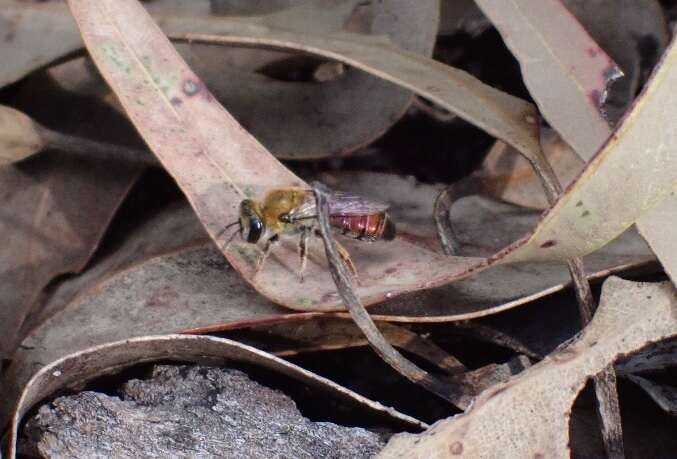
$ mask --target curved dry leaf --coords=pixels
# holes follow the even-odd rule
[[[257,295],[228,265],[209,240],[190,208],[183,206],[168,209],[151,218],[140,228],[128,236],[114,252],[102,258],[80,275],[67,279],[55,287],[39,311],[23,325],[22,334],[26,337],[13,355],[0,383],[5,394],[0,400],[0,425],[7,417],[9,408],[28,379],[42,366],[65,355],[108,342],[157,333],[174,333],[182,330],[237,320],[255,320],[263,317],[282,316],[288,312]]]
[[[616,65],[595,42],[576,19],[559,0],[543,0],[535,3],[528,0],[477,0],[478,5],[498,29],[507,45],[520,63],[525,84],[536,101],[544,117],[578,153],[587,159],[599,149],[610,133],[608,124],[600,110],[606,99],[609,85],[623,74]],[[583,130],[579,129],[581,124],[587,127]]]
[[[572,404],[588,379],[599,372],[622,355],[634,352],[651,343],[677,335],[677,298],[672,284],[642,284],[611,278],[604,285],[601,304],[592,321],[576,340],[502,385],[481,394],[467,413],[437,423],[427,431],[419,435],[401,434],[393,438],[380,454],[380,458],[427,458],[431,457],[446,458],[462,455],[468,457],[569,457],[569,421]]]
[[[609,97],[602,110],[614,124],[618,121],[634,98],[638,90],[649,74],[669,43],[670,36],[664,11],[658,0],[562,0],[566,6],[600,46],[619,66],[625,76],[615,81],[610,89]]]
[[[92,3],[75,0],[71,4],[96,63],[114,88],[127,112],[148,143],[166,167],[175,177],[212,237],[217,237],[227,224],[237,220],[239,202],[247,196],[260,196],[265,189],[285,186],[303,186],[303,182],[281,165],[254,139],[240,127],[212,97],[201,81],[188,69],[171,45],[139,4],[131,1],[101,2]],[[336,309],[339,300],[333,295],[333,284],[324,264],[319,240],[314,240],[310,250],[310,262],[305,284],[299,283],[295,267],[298,261],[295,241],[283,241],[266,264],[266,269],[256,274],[254,268],[260,249],[245,243],[232,243],[225,251],[227,258],[254,286],[276,302],[303,309]],[[370,260],[368,268],[362,270],[363,294],[377,298],[386,296],[396,286],[405,286],[422,282],[416,272],[430,273],[430,257],[437,257],[435,277],[440,278],[454,266],[469,266],[473,260],[440,257],[405,241],[397,240],[391,243],[366,244],[355,252],[357,266],[365,266],[364,260]],[[401,265],[403,260],[391,260],[387,263],[374,264],[395,251],[406,260],[407,270],[399,270],[399,274],[390,274],[394,263]],[[219,245],[223,245],[230,235],[219,236]]]
[[[4,197],[0,215],[0,232],[6,239],[0,247],[0,353],[4,358],[14,350],[23,323],[28,314],[36,312],[42,290],[51,280],[62,274],[78,272],[83,269],[93,253],[117,208],[139,176],[141,170],[138,166],[104,161],[75,160],[64,155],[54,153],[33,158],[19,165],[0,167],[0,195]]]
[[[677,179],[670,173],[663,183],[656,172],[662,169],[674,170],[674,137],[669,123],[672,116],[663,110],[664,94],[671,94],[671,76],[675,51],[674,40],[651,83],[623,124],[596,157],[587,174],[599,165],[594,174],[607,179],[596,179],[595,194],[583,193],[572,198],[579,208],[569,206],[569,216],[557,223],[562,231],[555,231],[539,239],[538,244],[550,250],[551,254],[560,250],[555,248],[569,228],[575,228],[589,239],[589,249],[573,250],[571,243],[560,246],[562,255],[582,255],[600,245],[599,239],[608,239],[608,230],[618,231],[635,222],[674,280],[675,264],[673,242],[677,237],[676,225],[665,221],[677,212],[677,201],[672,197],[652,211],[663,195],[672,191],[677,184]],[[557,0],[550,0],[533,5],[522,0],[501,1],[481,0],[479,4],[493,19],[510,48],[521,63],[526,83],[545,116],[583,159],[591,159],[611,133],[611,129],[601,118],[598,100],[603,98],[611,72],[605,70],[604,63],[608,58]],[[656,59],[665,47],[669,36],[661,7],[656,1],[642,2],[624,0],[622,5],[605,1],[584,2],[570,0],[566,2],[596,36],[629,66],[635,74],[640,71],[639,62],[633,67],[632,59],[638,60],[640,52],[649,60]],[[618,172],[605,168],[601,158],[618,143],[616,150],[626,150],[626,159],[618,163]],[[623,194],[616,197],[617,188],[603,184],[603,180],[623,184]],[[522,259],[538,256],[537,248],[509,259]],[[560,68],[544,66],[542,59],[549,56]],[[601,225],[587,225],[599,213]],[[627,184],[624,176],[633,175],[634,183]],[[654,131],[666,135],[659,139],[653,137]],[[628,196],[637,197],[636,202],[628,204]],[[580,191],[581,180],[570,194]]]
[[[26,386],[15,408],[13,418],[10,426],[7,453],[7,458],[14,458],[16,453],[17,430],[22,418],[29,409],[48,396],[63,388],[80,385],[96,377],[116,372],[136,364],[162,360],[187,361],[212,365],[225,365],[228,361],[243,362],[264,367],[324,391],[338,398],[349,401],[391,421],[410,428],[420,428],[426,425],[417,420],[359,395],[345,388],[290,363],[259,350],[227,339],[203,336],[175,335],[143,337],[96,346],[67,356],[52,362],[34,375]]]
[[[278,157],[288,159],[310,159],[348,153],[374,140],[400,118],[411,102],[410,92],[362,72],[346,70],[322,79],[321,70],[334,63],[273,50],[231,48],[225,50],[219,46],[204,46],[190,42],[185,46],[179,46],[189,65],[208,85],[217,98],[222,102],[241,124]],[[328,3],[320,1],[298,2],[285,9],[260,16],[249,16],[243,21],[239,18],[161,18],[160,25],[171,34],[192,33],[220,33],[231,29],[233,22],[248,29],[269,28],[289,31],[302,36],[310,34],[332,35],[347,30],[361,34],[386,37],[398,46],[430,57],[436,33],[439,13],[439,2],[435,0],[412,3],[391,0],[367,3],[351,0]],[[286,81],[289,74],[311,75],[310,82]]]
[[[637,226],[641,235],[646,239],[654,253],[657,255],[665,271],[672,281],[677,285],[677,196],[674,190],[667,199],[653,210],[638,220]]]
[[[277,66],[296,73],[321,62],[279,51],[257,49],[229,48],[189,44],[182,44],[177,47],[195,73],[205,81],[216,97],[224,103],[238,120],[279,158],[304,159],[347,153],[372,141],[388,129],[406,110],[412,99],[410,92],[362,72],[351,71],[323,83],[279,80],[266,76],[266,69]],[[355,0],[344,0],[328,5],[323,1],[301,2],[279,12],[247,17],[246,22],[255,28],[259,23],[307,34],[310,25],[323,34],[328,34],[349,28],[355,32],[386,36],[399,46],[430,57],[436,34],[439,11],[439,0],[427,0],[414,3],[391,0],[365,5]],[[163,1],[148,5],[165,32],[172,34],[190,32],[217,33],[234,18],[218,18],[206,14],[204,2],[193,2],[182,11]],[[13,27],[23,35],[27,29],[40,31],[41,40],[45,40],[43,29],[36,29],[30,19],[35,15],[53,16],[56,25],[62,21],[61,15],[71,16],[65,7],[46,9],[39,5],[13,1],[8,3],[6,15],[13,16],[13,10],[24,10]],[[61,38],[68,31],[59,29],[59,35],[53,38],[65,47],[49,49],[51,56],[38,55],[41,66],[63,55],[81,48],[83,43]],[[36,46],[23,48],[23,59],[31,63],[25,70],[36,69],[33,53],[48,52]],[[78,79],[90,93],[98,81],[86,68]],[[9,48],[24,43],[10,40],[3,45]],[[236,10],[247,9],[244,5],[229,11],[231,15],[238,15]],[[264,7],[266,2],[257,2],[257,7]],[[71,34],[79,36],[73,25]],[[270,107],[285,107],[275,111]],[[3,80],[0,72],[0,87]]]
[[[673,117],[665,108],[676,106],[677,98],[674,88],[677,83],[677,47],[673,41],[645,90],[609,140],[591,161],[578,179],[548,212],[525,244],[501,260],[505,262],[545,259],[566,259],[573,256],[581,256],[597,249],[629,227],[667,198],[677,185],[677,169],[673,167],[677,158],[677,132],[673,128]]]
[[[205,87],[188,69],[142,8],[133,2],[87,4],[72,0],[85,36],[100,68],[113,85],[131,117],[189,197],[209,232],[215,237],[228,223],[236,220],[237,204],[244,195],[260,196],[265,188],[303,184],[282,167],[255,141],[241,129],[211,97]],[[407,291],[433,287],[469,276],[497,262],[563,260],[595,250],[622,232],[672,184],[674,170],[663,167],[651,177],[651,186],[646,186],[647,178],[635,175],[624,182],[637,202],[626,202],[620,210],[598,202],[590,196],[598,197],[610,170],[630,175],[627,165],[639,159],[635,153],[638,134],[655,131],[658,124],[668,122],[649,113],[660,107],[653,94],[667,92],[660,76],[671,73],[673,58],[668,58],[654,81],[654,91],[647,92],[614,139],[577,183],[544,219],[533,236],[521,240],[491,258],[484,260],[438,256],[400,239],[390,243],[363,244],[356,241],[346,244],[360,272],[359,293],[365,303],[371,304]],[[287,240],[281,243],[262,271],[254,275],[252,267],[261,253],[249,244],[233,244],[226,252],[228,259],[261,292],[277,303],[303,310],[334,310],[340,305],[327,271],[319,239],[311,241],[308,274],[303,284],[298,283],[296,241]],[[526,149],[533,140],[524,118],[516,118],[516,99],[498,93],[502,102],[481,107],[476,104],[478,93],[497,95],[466,75],[469,86],[462,89],[453,109],[465,104],[491,122],[492,131],[509,130],[514,145]],[[363,50],[368,55],[385,57],[386,45],[365,44],[349,36],[344,40],[319,40],[331,49]],[[447,79],[437,97],[449,104],[448,98],[462,88]],[[657,163],[670,162],[671,148],[660,151],[644,150]],[[417,84],[425,86],[424,74],[412,66],[410,75],[400,69],[394,74],[416,77]],[[403,59],[384,64],[423,62],[421,58],[399,51]],[[250,39],[251,44],[278,43],[279,39]],[[430,73],[435,85],[442,85],[438,74]],[[665,139],[654,136],[649,142],[666,144]],[[126,32],[123,37],[118,21],[124,19]],[[440,64],[447,77],[455,72]],[[244,43],[243,37],[234,37],[233,41]],[[661,107],[671,95],[661,97]],[[579,200],[590,207],[580,209]],[[645,129],[650,119],[653,129]],[[517,105],[529,110],[530,105]],[[614,220],[608,216],[614,210]]]
[[[513,148],[501,141],[496,141],[485,158],[480,169],[470,177],[474,180],[479,180],[478,184],[483,193],[499,198],[504,201],[532,209],[547,209],[549,205],[540,180],[529,162]],[[576,179],[586,164],[571,147],[563,141],[559,135],[550,129],[541,129],[541,144],[545,156],[564,189]]]
[[[22,160],[42,150],[45,146],[44,141],[40,135],[38,125],[26,115],[10,107],[0,105],[0,167]]]

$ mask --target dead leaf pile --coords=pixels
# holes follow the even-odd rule
[[[108,398],[68,396],[80,391],[104,392],[144,373],[147,363],[169,361],[240,369],[261,384],[289,392],[305,417],[375,430],[387,444],[378,457],[670,457],[676,455],[677,372],[677,200],[677,46],[667,25],[676,10],[671,1],[481,0],[470,1],[238,0],[0,0],[0,235],[0,421],[5,457],[24,455],[59,456],[43,446],[66,435],[87,439],[79,424],[62,425],[46,440],[22,430],[29,417],[54,412],[82,401]],[[278,234],[271,245],[247,242],[246,200],[261,201],[269,190],[299,187],[317,202],[306,247],[294,231]],[[336,190],[386,205],[397,236],[368,242],[328,228],[340,219],[355,228],[367,221],[362,210],[335,211],[343,195]],[[273,235],[276,222],[298,227],[288,214],[264,214],[265,238]],[[204,434],[185,432],[180,448]],[[142,454],[161,449],[150,440]]]

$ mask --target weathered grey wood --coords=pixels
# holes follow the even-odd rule
[[[24,430],[23,452],[51,458],[215,458],[366,458],[374,456],[385,443],[376,433],[360,428],[349,428],[326,422],[313,422],[303,417],[292,400],[282,393],[256,383],[239,370],[210,368],[197,366],[156,366],[150,380],[130,380],[123,386],[120,398],[94,392],[81,392],[72,396],[61,397],[41,407],[36,415],[30,419]]]

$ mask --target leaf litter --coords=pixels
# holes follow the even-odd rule
[[[475,192],[486,192],[532,208],[545,208],[544,201],[534,197],[538,184],[528,172],[529,162],[542,172],[550,167],[544,159],[542,147],[551,159],[563,153],[563,163],[554,162],[555,172],[572,183],[555,206],[548,210],[539,224],[537,213],[471,195],[455,204],[449,213],[450,225],[461,242],[459,257],[443,257],[432,220],[420,222],[426,215],[431,216],[433,200],[428,197],[437,193],[439,188],[413,185],[399,211],[396,206],[392,209],[401,225],[397,243],[368,245],[356,243],[346,244],[360,267],[359,294],[367,303],[383,302],[370,307],[375,319],[408,322],[463,320],[509,309],[566,286],[568,282],[565,268],[556,264],[572,257],[595,252],[586,260],[587,274],[591,278],[603,278],[610,274],[630,267],[652,267],[652,255],[632,230],[601,251],[595,251],[643,216],[652,224],[639,224],[642,233],[659,256],[668,274],[672,272],[670,233],[672,214],[667,200],[660,206],[659,201],[669,196],[675,185],[668,166],[674,159],[668,154],[673,140],[668,133],[656,139],[643,133],[669,130],[661,116],[659,100],[668,100],[672,83],[672,47],[661,60],[661,65],[629,113],[612,136],[611,128],[606,129],[611,138],[598,153],[597,148],[581,148],[580,140],[604,142],[603,135],[571,138],[566,123],[583,122],[581,129],[587,128],[585,120],[610,108],[614,113],[608,118],[614,122],[646,79],[647,73],[667,42],[667,34],[661,29],[662,14],[653,2],[650,8],[632,18],[621,18],[623,24],[621,35],[605,34],[603,24],[613,13],[595,14],[575,2],[567,2],[572,11],[630,76],[611,88],[611,104],[600,108],[600,104],[583,103],[585,116],[561,116],[556,110],[556,98],[542,98],[542,74],[534,73],[536,86],[529,86],[545,116],[554,127],[577,147],[577,154],[594,158],[579,175],[579,171],[584,165],[573,156],[573,151],[553,134],[549,139],[538,139],[538,117],[533,105],[483,85],[466,74],[442,67],[432,61],[394,47],[389,40],[354,34],[354,27],[363,27],[370,19],[362,15],[364,5],[354,5],[352,2],[336,2],[341,13],[327,14],[313,23],[314,28],[302,37],[298,29],[304,27],[304,16],[292,12],[306,11],[308,16],[322,16],[312,4],[278,10],[274,3],[252,12],[258,16],[234,20],[227,17],[212,22],[204,2],[197,2],[190,10],[200,12],[186,22],[182,18],[162,18],[163,27],[173,22],[179,26],[174,38],[199,42],[198,45],[180,44],[193,67],[218,55],[219,44],[276,48],[264,51],[254,49],[231,50],[234,57],[241,51],[242,63],[251,69],[259,68],[269,80],[247,95],[234,88],[242,85],[234,78],[222,85],[212,81],[219,77],[208,77],[206,86],[187,68],[170,48],[163,48],[168,43],[150,26],[147,30],[151,50],[154,43],[163,49],[163,55],[169,60],[158,64],[152,51],[137,59],[140,65],[129,67],[130,75],[140,69],[143,77],[135,80],[137,84],[149,84],[150,90],[138,93],[145,97],[155,91],[156,99],[150,99],[157,108],[169,109],[180,116],[173,127],[153,125],[153,120],[139,107],[132,111],[124,89],[125,77],[119,72],[118,75],[101,65],[101,59],[93,52],[96,61],[105,79],[111,83],[126,110],[131,112],[132,118],[150,146],[173,175],[198,211],[202,223],[212,235],[217,234],[217,223],[226,224],[235,219],[236,207],[243,195],[258,197],[269,187],[277,183],[305,183],[276,162],[263,147],[246,134],[212,98],[208,85],[222,102],[227,98],[219,93],[221,87],[256,99],[256,94],[265,94],[264,88],[285,85],[274,79],[302,68],[321,86],[344,81],[350,75],[363,75],[351,65],[397,84],[420,95],[428,96],[438,107],[435,110],[448,110],[476,124],[509,145],[495,147],[493,165],[489,161],[481,176],[473,175],[468,182],[475,187]],[[291,313],[258,295],[240,280],[236,271],[225,269],[226,277],[242,286],[240,290],[230,280],[213,291],[229,290],[225,295],[202,296],[199,285],[208,286],[208,290],[224,279],[224,269],[228,267],[193,219],[184,220],[188,224],[174,245],[179,250],[172,252],[169,237],[150,238],[154,241],[149,245],[145,236],[123,247],[120,252],[98,261],[83,275],[59,281],[47,291],[49,296],[38,300],[27,320],[22,319],[21,334],[30,334],[15,361],[7,368],[15,374],[4,381],[12,381],[14,377],[14,394],[35,370],[67,353],[128,336],[177,331],[183,323],[193,332],[237,330],[245,326],[272,331],[274,322],[284,337],[286,326],[298,331],[302,323],[321,324],[320,320],[336,317],[327,332],[332,336],[332,330],[340,330],[338,339],[324,341],[321,334],[305,334],[306,344],[300,347],[284,346],[280,352],[316,352],[328,348],[340,349],[364,343],[352,326],[344,329],[338,317],[346,314],[332,313],[321,319],[320,312]],[[480,395],[480,389],[465,400],[463,408],[479,393],[475,406],[494,394],[496,384],[506,384],[509,388],[496,396],[508,399],[520,391],[513,388],[521,378],[528,379],[532,370],[523,371],[531,362],[523,360],[524,366],[512,368],[510,362],[519,360],[520,344],[509,336],[501,336],[486,329],[490,342],[503,343],[519,355],[505,364],[484,363],[469,371],[463,353],[458,361],[455,350],[448,354],[426,338],[401,327],[383,324],[386,337],[441,370],[461,371],[461,381],[486,381],[489,389]],[[294,272],[299,264],[293,240],[284,240],[265,269],[258,273],[251,269],[256,262],[257,252],[237,241],[223,248],[227,251],[238,247],[241,264],[235,267],[266,297],[303,311],[334,310],[338,300],[327,275],[309,288],[305,297],[287,298],[286,302],[278,297],[285,284],[300,287]],[[48,70],[46,74],[76,93],[101,100],[121,109],[112,95],[103,88],[86,60],[76,60]],[[669,386],[638,370],[655,356],[660,343],[652,346],[635,355],[636,364],[619,363],[618,373],[642,387],[666,411],[671,411]],[[179,68],[199,90],[195,94],[207,100],[190,100],[188,110],[180,104],[171,105],[175,93],[183,97],[185,92],[179,93],[184,88],[165,76]],[[367,174],[364,179],[365,196],[384,196],[385,200],[408,187],[396,182],[387,186],[392,178],[384,175],[382,182]],[[124,60],[136,54],[141,35],[131,34],[132,40],[124,43],[123,49],[114,46],[103,51],[103,57],[117,64],[119,70],[135,60]],[[207,146],[208,167],[198,161],[198,167],[187,168],[187,158],[194,159],[194,153],[184,157],[182,162],[176,153],[167,155],[164,146],[176,147],[176,151],[186,150],[186,146]],[[124,299],[119,295],[123,285],[137,284],[158,287],[138,291],[138,300],[123,312],[116,310]],[[393,254],[402,255],[405,273],[411,267],[409,261],[417,261],[428,270],[414,271],[411,277],[401,276],[398,272],[385,272]],[[565,78],[555,72],[550,73],[550,80],[559,89],[594,68],[584,63]],[[316,276],[327,274],[320,241],[314,239],[310,257]],[[229,180],[234,189],[214,192],[223,172],[248,171],[243,180]],[[85,331],[89,325],[85,319],[89,313],[101,320],[75,340],[69,334],[68,319],[82,324]],[[407,67],[416,63],[422,70],[421,75],[436,75],[426,87],[425,81],[414,81],[412,74],[389,64],[397,61]],[[166,314],[140,316],[136,324],[133,319],[137,311],[156,305],[177,309],[169,321]],[[620,204],[621,200],[612,198],[616,179],[621,178],[624,186],[629,183],[630,192],[623,203],[629,202],[628,209],[613,204]],[[329,31],[322,24],[345,25],[345,15],[351,11],[351,33]],[[130,15],[142,22],[149,18],[133,2],[114,6],[117,13],[129,7],[140,15]],[[116,329],[115,312],[131,317],[129,330],[122,333]],[[232,308],[214,309],[207,315],[199,306],[218,305],[217,297],[227,298]],[[262,180],[255,166],[270,164],[272,183]],[[553,7],[553,19],[571,21],[558,5],[548,4],[543,7]],[[563,455],[569,441],[542,443]],[[400,275],[398,286],[379,293],[378,286]],[[664,370],[674,365],[674,359],[668,354],[666,359],[649,371]],[[657,45],[655,55],[640,46],[640,37]],[[518,174],[512,168],[512,147],[528,161],[517,160]],[[358,174],[345,173],[345,188],[351,189]],[[623,52],[613,45],[624,40],[637,43]],[[32,143],[29,128],[18,138],[24,146]],[[76,152],[77,146],[55,146],[53,139],[49,149],[57,148],[69,153]],[[460,123],[459,118],[434,116],[439,123]],[[597,373],[588,367],[586,374],[577,376],[576,384]],[[95,38],[105,41],[105,28],[93,30]],[[170,11],[174,4],[168,1],[164,6],[158,3],[156,11]],[[157,278],[173,280],[181,288],[167,290],[168,284]],[[341,178],[326,177],[333,187],[341,188]],[[178,131],[188,138],[171,145],[166,140],[175,140]],[[200,24],[198,34],[189,29],[184,32],[179,27]],[[633,175],[623,175],[622,165],[632,164]],[[537,435],[556,435],[537,425]],[[45,159],[41,157],[24,159],[18,166]],[[608,280],[604,298],[608,296],[609,284],[616,287],[618,280]],[[556,432],[557,438],[568,435],[566,426]],[[524,347],[525,353],[538,361],[541,357]],[[554,354],[535,367],[550,365],[549,361],[559,354]],[[553,415],[567,422],[571,407],[564,411],[565,416]],[[493,223],[495,214],[504,217],[505,223]],[[452,365],[446,369],[435,364],[435,359]],[[580,35],[580,26],[571,27],[567,32]],[[115,13],[102,20],[115,25]],[[586,92],[573,93],[572,100],[582,99]],[[199,59],[190,59],[193,50],[203,53]],[[614,99],[614,91],[621,86],[620,101]],[[7,90],[11,94],[16,88],[28,87],[25,82]],[[249,164],[238,151],[254,157]],[[61,51],[55,50],[45,63],[52,61]],[[295,52],[311,53],[311,57],[296,57]],[[477,29],[473,37],[483,36],[485,28]],[[263,309],[250,310],[251,304],[261,304]],[[579,54],[585,46],[569,47]],[[182,309],[182,305],[192,304],[198,309]],[[504,382],[518,370],[522,375]],[[42,346],[53,350],[41,356]],[[573,392],[568,403],[570,407],[578,391]],[[331,166],[341,168],[342,161],[334,161]],[[230,151],[224,156],[225,149],[217,141],[227,145]],[[630,152],[641,150],[639,157],[632,157]],[[581,220],[571,218],[580,209]],[[561,50],[561,43],[554,45],[555,54]],[[205,65],[210,71],[222,64]],[[601,91],[609,89],[606,84],[594,89]],[[293,113],[293,104],[282,104]],[[21,155],[10,156],[10,161],[21,159]],[[206,202],[209,196],[222,203]],[[430,25],[416,25],[430,32]],[[595,323],[583,332],[583,340]],[[343,89],[346,94],[355,94],[353,89]],[[166,112],[159,121],[171,119]],[[66,54],[81,47],[81,41]],[[83,35],[91,48],[91,37]],[[555,276],[544,276],[550,268]],[[110,300],[99,302],[110,292]],[[522,173],[528,182],[517,180]],[[653,167],[657,180],[648,172]],[[648,213],[653,208],[660,218]],[[508,169],[491,169],[492,167],[505,167],[507,161]],[[285,272],[289,275],[264,275]],[[537,444],[523,445],[527,450]],[[81,7],[93,7],[77,1]],[[212,12],[216,13],[216,3],[212,4]],[[229,182],[221,177],[221,186]],[[472,449],[477,445],[472,441],[468,446]],[[297,82],[308,87],[309,81]],[[595,257],[599,259],[599,268],[595,265]],[[517,260],[528,262],[505,264]],[[29,147],[27,151],[45,148]],[[144,278],[144,273],[157,275]],[[600,368],[609,368],[603,361]],[[537,227],[532,235],[528,229]],[[523,406],[513,412],[520,414]],[[57,68],[67,73],[55,73]],[[599,52],[591,59],[605,54]],[[80,23],[88,23],[80,16]],[[379,276],[379,269],[387,275]],[[111,317],[110,325],[103,325]],[[472,416],[473,408],[465,416]],[[61,136],[57,129],[51,132]],[[485,270],[494,264],[503,264]],[[661,284],[670,290],[670,284]]]

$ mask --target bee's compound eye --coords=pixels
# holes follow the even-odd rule
[[[259,240],[262,235],[263,231],[263,224],[261,220],[257,217],[253,217],[249,219],[249,222],[247,234],[243,231],[243,236],[248,243],[255,243]]]

